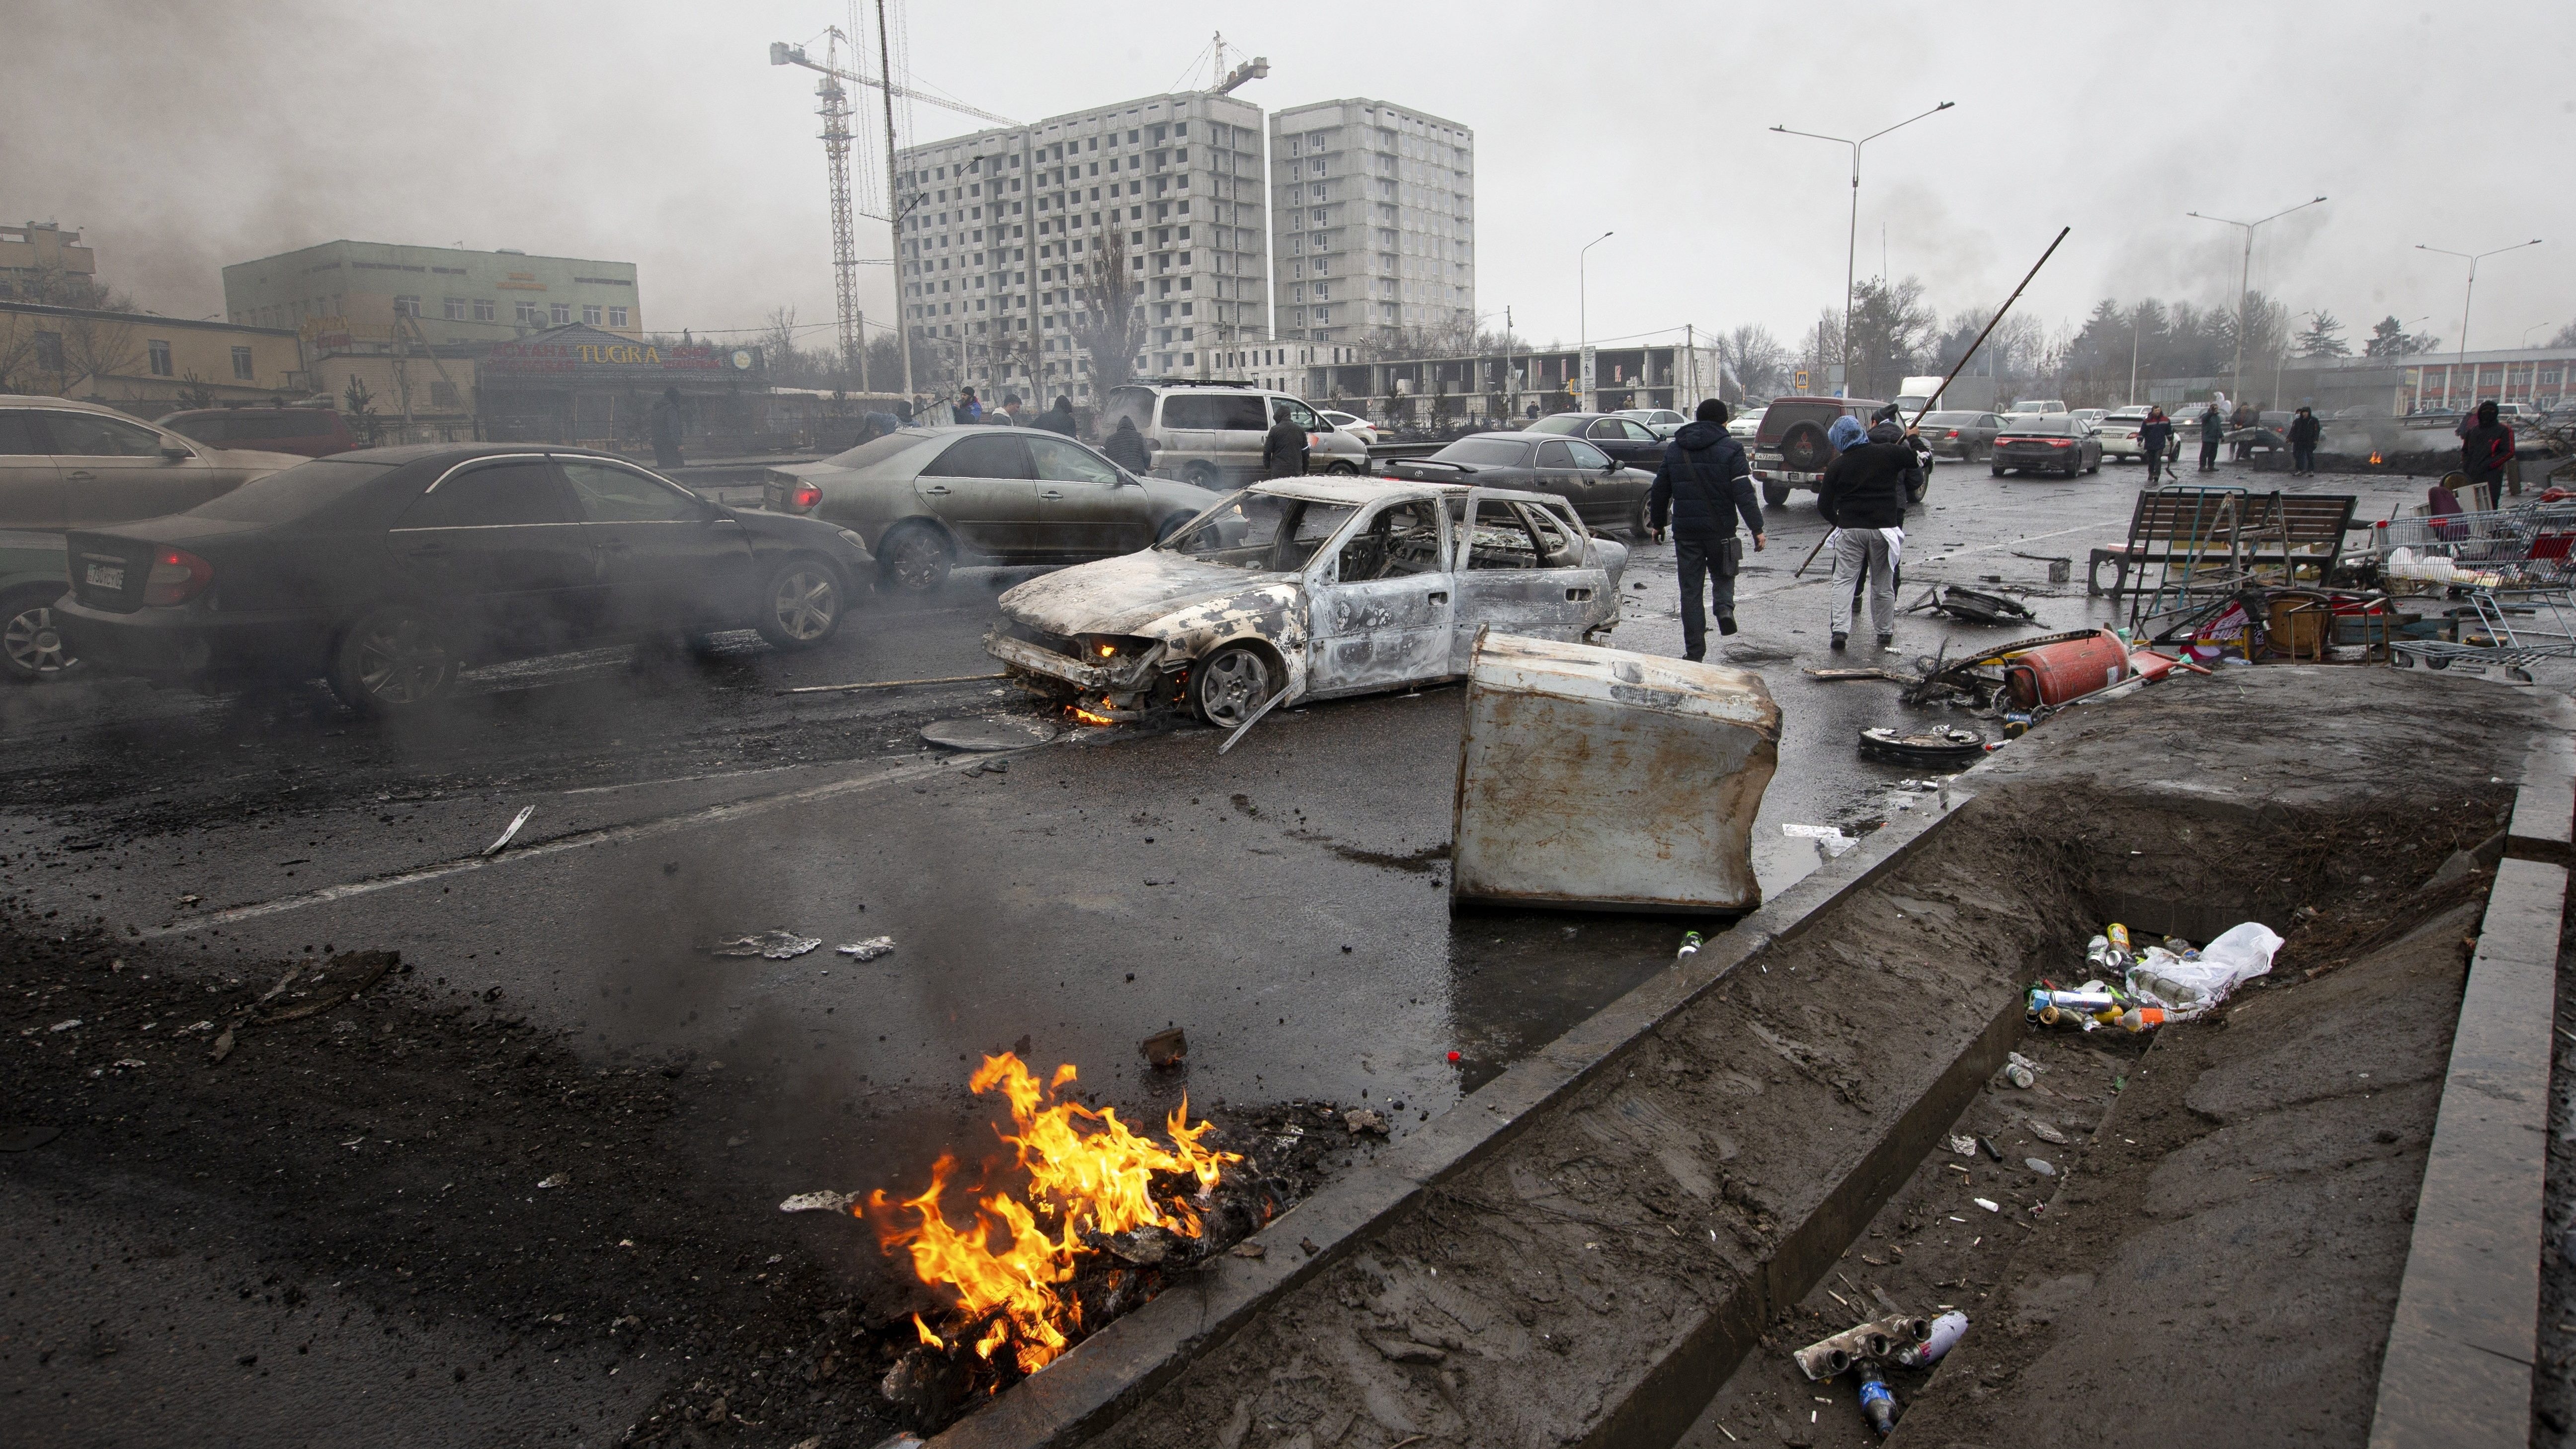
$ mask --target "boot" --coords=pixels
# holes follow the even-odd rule
[[[1831,637],[1830,648],[1838,652],[1843,651],[1847,648],[1848,636],[1843,633],[1834,633]]]
[[[1892,633],[1879,634],[1877,641],[1877,648],[1883,652],[1893,652],[1895,647]]]
[[[1717,615],[1717,620],[1719,631],[1722,636],[1732,636],[1740,630],[1735,617],[1730,613]]]

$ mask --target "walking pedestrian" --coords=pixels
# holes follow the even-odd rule
[[[1827,440],[1840,451],[1827,467],[1818,490],[1818,512],[1834,529],[1834,564],[1829,609],[1832,648],[1845,649],[1857,612],[1852,595],[1854,583],[1868,579],[1870,612],[1880,650],[1894,649],[1895,571],[1901,560],[1906,496],[1922,483],[1920,463],[1902,428],[1894,422],[1881,423],[1864,432],[1856,418],[1837,418]]]
[[[2205,472],[2214,470],[2220,445],[2226,428],[2225,418],[2214,400],[2206,406],[2199,419],[2200,433],[2199,470]]]
[[[2249,430],[2259,419],[2259,414],[2248,401],[2239,401],[2229,419],[2231,430]],[[2250,457],[2251,441],[2240,439],[2233,444],[2233,461],[2245,461]]]
[[[685,430],[685,423],[680,396],[675,387],[668,387],[662,396],[651,405],[648,414],[649,430],[655,453],[657,467],[665,470],[684,466],[681,445]]]
[[[1766,546],[1765,526],[1743,447],[1727,433],[1728,410],[1724,402],[1711,398],[1697,405],[1694,421],[1681,427],[1670,441],[1649,492],[1649,531],[1656,542],[1664,542],[1669,522],[1679,574],[1684,657],[1692,662],[1704,659],[1706,631],[1702,589],[1709,586],[1721,636],[1739,632],[1733,606],[1741,549],[1735,522],[1741,517],[1758,552]]]
[[[2168,448],[2173,436],[2173,424],[2161,406],[2152,406],[2138,436],[2147,469],[2148,484],[2151,488],[2161,486]]]
[[[960,390],[958,400],[951,409],[953,423],[961,425],[975,424],[982,421],[983,409],[973,389],[967,387]]]
[[[1031,425],[1056,432],[1071,439],[1077,435],[1077,423],[1072,401],[1069,395],[1060,394],[1050,411],[1037,417]]]
[[[1028,426],[1029,418],[1018,395],[1014,393],[1006,393],[1000,412],[991,420],[998,426]]]
[[[1131,473],[1142,476],[1150,469],[1149,451],[1131,416],[1120,416],[1116,427],[1103,446],[1103,451],[1110,460]]]
[[[2471,486],[2485,488],[2486,507],[2493,508],[2497,489],[2515,455],[2515,439],[2511,428],[2500,421],[2498,405],[2493,399],[2479,402],[2474,415],[2475,421],[2462,430],[2462,471]]]
[[[1264,476],[1271,478],[1305,475],[1308,467],[1309,434],[1292,420],[1284,403],[1274,405],[1274,421],[1265,438],[1263,453]]]
[[[2315,471],[2315,454],[2322,431],[2322,424],[2309,406],[2299,407],[2287,430],[2287,439],[2292,450],[2292,476],[2313,476]]]

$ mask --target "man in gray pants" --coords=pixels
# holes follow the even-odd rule
[[[1923,483],[1919,461],[1898,424],[1884,421],[1865,433],[1857,420],[1845,416],[1834,422],[1827,439],[1839,452],[1827,468],[1818,490],[1819,514],[1836,529],[1830,604],[1831,648],[1845,650],[1854,620],[1854,585],[1865,575],[1869,581],[1870,611],[1881,651],[1894,648],[1895,570],[1900,562],[1906,497]]]

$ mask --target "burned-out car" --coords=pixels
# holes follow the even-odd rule
[[[1004,622],[987,635],[986,646],[1021,682],[1092,717],[1116,721],[1183,707],[1220,728],[1240,725],[1272,698],[1321,699],[1413,686],[1464,674],[1478,628],[1552,639],[1598,641],[1616,624],[1625,546],[1590,534],[1565,499],[1537,493],[1396,480],[1303,478],[1266,481],[1229,496],[1148,550],[1074,567],[1021,584],[1000,596]]]

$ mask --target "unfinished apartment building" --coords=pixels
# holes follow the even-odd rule
[[[1201,374],[1211,351],[1269,334],[1259,107],[1226,96],[1184,93],[1130,101],[898,151],[899,188],[908,203],[900,262],[904,324],[935,362],[931,377],[974,386],[990,400],[1005,390],[1095,403],[1088,355],[1076,344],[1074,328],[1090,324],[1080,285],[1085,269],[1115,232],[1144,311],[1143,346],[1131,367],[1150,374]]]
[[[1270,117],[1274,292],[1281,338],[1348,344],[1410,340],[1449,329],[1472,330],[1475,311],[1474,159],[1472,130],[1451,121],[1373,99],[1343,99],[1285,109]]]

